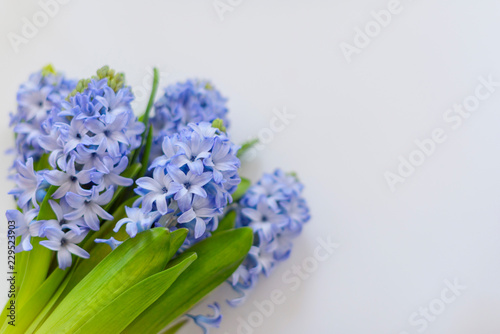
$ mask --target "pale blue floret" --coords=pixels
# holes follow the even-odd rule
[[[210,333],[207,327],[219,328],[220,324],[222,320],[222,317],[219,304],[215,302],[214,304],[207,305],[213,310],[214,314],[212,315],[195,315],[187,314],[186,316],[194,320],[195,324],[202,328],[204,334]]]
[[[289,257],[293,246],[292,239],[302,232],[302,227],[309,219],[309,209],[305,200],[301,194],[303,186],[295,176],[287,174],[278,169],[272,174],[264,174],[260,180],[249,188],[244,196],[240,201],[238,208],[237,226],[250,226],[255,232],[254,245],[243,263],[233,275],[231,282],[233,288],[240,296],[228,302],[231,306],[235,306],[245,301],[246,291],[250,290],[257,282],[261,274],[269,276],[276,265]]]

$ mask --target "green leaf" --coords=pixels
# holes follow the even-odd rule
[[[134,197],[123,203],[113,214],[114,219],[110,221],[106,221],[101,227],[99,231],[95,232],[92,237],[85,241],[82,247],[90,253],[90,259],[85,259],[77,258],[76,269],[71,277],[71,279],[61,297],[63,298],[93,269],[112,251],[109,245],[101,243],[95,243],[95,239],[100,238],[106,239],[113,236],[119,240],[127,240],[129,237],[124,228],[115,233],[113,230],[118,220],[119,220],[126,216],[125,206],[131,206],[137,197]],[[170,233],[170,238],[174,237],[174,233]],[[183,232],[179,232],[175,234],[177,235]]]
[[[171,258],[173,257],[184,242],[187,236],[188,232],[188,230],[184,228],[171,232],[170,237],[170,252],[169,257]]]
[[[161,333],[164,334],[174,334],[178,332],[184,325],[188,323],[188,321],[189,320],[185,319],[174,325],[168,329],[164,332]]]
[[[240,149],[238,150],[237,155],[238,158],[242,157],[248,150],[258,143],[259,143],[259,139],[255,138],[255,139],[250,140],[242,144]]]
[[[17,300],[17,307],[21,308],[25,303],[37,290],[47,277],[53,252],[39,244],[42,238],[36,237],[31,239],[33,249],[28,252],[26,266],[26,270],[24,274],[24,278],[21,284]],[[40,207],[40,209],[37,220],[41,220],[56,219],[56,216],[49,204],[49,200],[58,187],[52,185],[48,190]]]
[[[168,291],[164,294],[128,326],[122,333],[158,333],[173,321],[193,307],[201,299],[231,276],[245,258],[253,242],[253,232],[251,228],[241,228],[217,234],[202,241],[189,248],[186,252],[195,252],[199,258],[175,281]],[[184,259],[186,255],[182,255],[169,263],[169,267],[175,265]]]
[[[170,234],[167,229],[160,227],[140,233],[134,238],[130,238],[112,252],[93,269],[63,300],[36,333],[41,334],[45,333],[50,334],[58,332],[73,333],[81,326],[122,293],[132,286],[163,269],[169,260]]]
[[[69,276],[71,276],[71,271],[66,277],[52,297],[35,319],[31,324],[24,334],[31,334],[35,332],[48,317],[55,306],[57,301],[67,284],[69,280]]]
[[[9,311],[7,308],[12,300],[16,300],[19,290],[21,284],[24,276],[25,269],[27,261],[27,256],[29,252],[21,252],[15,254],[15,268],[14,272],[16,272],[15,278],[16,282],[15,286],[16,292],[8,299],[6,304],[1,313],[0,319],[5,319],[0,322],[4,324],[0,329],[0,333],[2,333],[4,326],[7,326],[7,323],[10,319],[6,317]],[[16,241],[16,245],[21,241],[19,236]]]
[[[46,153],[40,157],[40,159],[34,162],[34,170],[37,171],[43,170],[46,169],[52,169],[52,168],[49,163],[49,158],[50,154]]]
[[[177,265],[169,269],[153,275],[136,284],[120,295],[100,311],[74,333],[79,334],[93,333],[110,334],[120,333],[124,329],[143,311],[163,294],[170,287],[183,271],[187,269],[197,258],[196,253],[192,253],[186,259]]]
[[[49,277],[38,289],[34,295],[29,299],[25,306],[19,309],[17,316],[18,320],[15,327],[9,325],[9,329],[14,329],[6,333],[16,333],[22,334],[26,333],[26,330],[51,299],[61,284],[68,273],[68,270],[65,271],[57,268]]]
[[[49,187],[40,207],[40,208],[37,219],[42,220],[57,219],[57,218],[51,207],[49,203],[49,201],[54,193],[58,188],[59,187],[53,185]]]
[[[76,268],[64,292],[62,293],[61,298],[63,298],[70,293],[71,290],[81,281],[104,259],[113,251],[110,246],[106,244],[102,243],[96,243],[94,242],[90,252],[89,251],[90,257],[89,259],[79,259],[76,265]],[[110,234],[103,237],[108,238],[112,236],[117,238],[119,240],[124,240],[128,238],[128,234],[123,230],[115,234],[111,229]]]
[[[236,190],[232,195],[233,201],[238,201],[246,193],[248,189],[251,185],[251,181],[248,179],[242,177],[241,180],[241,181]]]
[[[237,215],[236,211],[232,210],[227,213],[219,222],[218,229],[211,234],[215,235],[228,230],[234,229],[236,221],[236,217]]]

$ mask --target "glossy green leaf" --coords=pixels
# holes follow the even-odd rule
[[[76,331],[75,334],[99,333],[102,334],[114,334],[119,333],[124,329],[150,305],[160,297],[170,287],[183,271],[187,269],[197,258],[196,253],[190,253],[190,255],[177,265],[169,269],[153,275],[136,284],[116,298]]]
[[[82,248],[89,252],[91,258],[87,259],[76,258],[74,265],[75,269],[71,276],[70,280],[67,285],[65,291],[61,294],[61,298],[63,298],[93,269],[112,251],[109,245],[101,243],[95,243],[95,239],[100,238],[108,239],[112,236],[120,240],[128,239],[128,236],[124,230],[115,233],[113,229],[117,222],[119,220],[126,216],[125,206],[131,206],[137,197],[135,197],[121,204],[120,206],[113,214],[114,219],[106,222],[101,226],[100,230],[95,232],[88,238],[84,239]],[[61,300],[60,300],[55,304],[57,305]]]
[[[193,307],[196,303],[231,276],[245,258],[253,242],[253,232],[251,228],[241,228],[230,230],[208,238],[189,248],[186,252],[195,252],[199,258],[176,280],[169,290],[147,309],[122,332],[131,334],[142,333],[158,333],[173,321]],[[169,263],[170,267],[182,261],[185,255],[182,255]]]
[[[54,193],[58,188],[58,186],[53,186],[53,185],[49,187],[40,207],[39,213],[37,218],[40,220],[56,219],[57,218],[51,207],[49,203],[49,201]]]
[[[29,328],[26,330],[25,334],[31,334],[35,332],[48,317],[55,306],[58,299],[63,291],[69,280],[70,273],[66,277],[52,297],[35,319],[31,324]]]
[[[49,269],[51,260],[54,253],[50,250],[39,244],[42,238],[37,237],[30,239],[34,249],[28,252],[26,266],[25,275],[20,287],[19,293],[17,299],[17,307],[21,308],[25,303],[36,291],[44,281],[46,279]],[[40,209],[37,220],[42,220],[55,219],[56,217],[49,204],[49,200],[58,187],[52,185],[48,190],[46,195],[40,207]]]
[[[183,244],[187,236],[188,232],[188,230],[184,228],[171,232],[170,239],[170,252],[169,257],[172,258]]]
[[[144,279],[162,270],[165,266],[169,259],[170,235],[168,230],[162,227],[152,229],[139,234],[134,238],[130,238],[112,252],[93,269],[64,299],[57,307],[37,332],[41,334],[45,333],[50,334],[57,332],[70,333],[74,332],[118,296],[132,286]]]
[[[189,320],[185,319],[174,325],[168,329],[163,332],[160,333],[165,334],[174,334],[178,332],[182,327],[188,323],[188,321]]]
[[[0,333],[3,332],[3,328],[8,325],[6,324],[10,319],[6,317],[9,311],[7,308],[11,302],[11,300],[16,300],[19,290],[19,288],[22,282],[24,276],[27,259],[28,252],[21,252],[15,254],[15,271],[17,274],[15,275],[16,285],[16,290],[14,294],[10,297],[7,295],[9,298],[1,312],[0,319],[2,319],[0,322],[3,326],[0,327]],[[16,241],[16,245],[21,241],[19,236]]]
[[[242,144],[240,149],[238,150],[237,155],[238,158],[242,157],[248,150],[258,143],[259,143],[259,139],[255,138],[255,139],[250,140]]]
[[[49,163],[49,158],[50,154],[48,153],[44,153],[40,158],[40,159],[34,162],[34,170],[37,171],[43,170],[46,169],[52,169],[52,168]]]
[[[17,314],[17,318],[18,320],[16,326],[9,326],[9,330],[5,333],[15,333],[21,334],[26,333],[26,331],[34,320],[44,308],[51,299],[67,275],[69,270],[65,271],[57,268],[49,277],[38,289],[34,295],[30,298],[24,307],[20,308]]]
[[[232,210],[227,213],[219,222],[218,229],[211,234],[215,235],[228,230],[234,229],[236,221],[236,217],[237,215],[236,211]]]
[[[233,201],[238,201],[246,193],[248,189],[251,185],[251,181],[248,179],[242,177],[241,180],[241,181],[236,190],[232,195]]]
[[[81,281],[104,259],[112,252],[111,248],[109,245],[102,243],[94,243],[93,247],[89,253],[91,258],[87,259],[79,259],[76,265],[75,271],[71,277],[65,290],[61,296],[63,298]],[[117,233],[112,232],[108,235],[106,235],[103,237],[108,238],[112,236],[119,240],[124,240],[129,238],[125,231],[120,231]]]

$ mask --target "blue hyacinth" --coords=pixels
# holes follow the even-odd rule
[[[207,237],[218,225],[218,216],[222,214],[226,206],[233,201],[231,195],[235,190],[240,181],[238,170],[240,162],[236,155],[238,147],[232,143],[226,135],[206,121],[198,124],[191,123],[179,133],[164,138],[163,145],[163,155],[155,159],[150,168],[153,169],[152,175],[139,178],[136,182],[138,186],[135,191],[140,197],[135,203],[135,208],[127,208],[128,217],[118,222],[115,231],[125,224],[127,233],[133,238],[139,232],[155,226],[164,226],[174,229],[185,226],[190,232],[186,241],[186,246]],[[141,210],[136,209],[140,206]]]
[[[214,313],[213,315],[195,315],[187,314],[186,317],[193,319],[194,323],[198,326],[203,330],[203,334],[208,334],[209,330],[207,327],[219,328],[220,324],[222,320],[222,317],[219,304],[216,302],[207,306],[212,309]]]
[[[17,93],[17,101],[18,105],[16,113],[10,115],[11,117],[10,125],[13,126],[16,135],[15,148],[16,158],[24,162],[31,157],[37,160],[44,154],[44,150],[40,147],[39,138],[43,135],[48,134],[43,125],[49,116],[50,110],[54,107],[58,107],[66,97],[76,86],[76,81],[67,79],[63,74],[57,72],[49,65],[42,70],[30,75],[29,80],[21,85]]]
[[[161,147],[164,136],[170,136],[187,128],[189,123],[212,122],[216,119],[221,119],[228,128],[229,123],[227,116],[228,110],[226,106],[227,99],[223,97],[220,93],[209,81],[203,80],[187,80],[186,82],[173,84],[165,88],[164,93],[154,105],[154,113],[150,120],[154,130],[154,143],[152,151],[153,158],[161,154]]]
[[[303,187],[296,177],[279,170],[265,175],[250,188],[247,181],[240,184],[238,151],[240,147],[231,142],[224,125],[228,126],[226,100],[209,81],[191,80],[169,86],[155,104],[153,114],[149,117],[150,104],[139,122],[130,105],[134,99],[131,89],[124,84],[124,75],[103,66],[91,79],[72,81],[48,66],[31,76],[20,88],[17,95],[18,107],[10,122],[16,134],[16,152],[12,178],[16,185],[11,192],[19,208],[5,212],[9,223],[9,236],[16,236],[15,252],[36,251],[26,259],[26,270],[39,261],[21,285],[30,286],[42,278],[63,279],[49,260],[54,254],[61,269],[74,268],[74,256],[87,260],[93,252],[91,242],[104,243],[114,250],[126,241],[116,239],[108,234],[125,232],[134,248],[146,241],[159,242],[153,246],[162,246],[165,238],[147,239],[150,232],[165,233],[164,229],[142,233],[154,227],[168,228],[171,232],[185,227],[188,232],[183,244],[176,249],[176,256],[219,230],[219,219],[223,218],[220,230],[245,227],[245,230],[231,231],[244,248],[237,249],[231,267],[241,264],[228,280],[238,297],[228,301],[233,307],[243,302],[248,291],[258,283],[259,277],[270,275],[277,264],[290,256],[293,238],[300,234],[304,225],[309,219],[309,209],[302,195]],[[211,327],[219,328],[222,318],[219,303],[208,305],[213,311],[212,315],[186,315],[207,334]],[[155,96],[159,75],[156,69],[151,97]],[[248,234],[249,226],[253,231],[253,244]],[[233,204],[233,195],[238,188],[237,202]],[[123,259],[123,254],[113,253],[113,257]],[[153,132],[144,133],[148,123]],[[135,248],[126,257],[137,255]],[[89,266],[93,266],[101,259],[97,257]],[[197,254],[203,255],[201,244]],[[230,273],[223,269],[218,275]],[[126,260],[127,268],[133,261]],[[240,253],[250,248],[248,254]]]
[[[110,220],[114,217],[103,209],[111,201],[118,186],[131,186],[133,181],[120,175],[128,166],[128,155],[140,146],[142,134],[145,128],[144,124],[137,120],[130,105],[134,98],[129,87],[124,87],[120,75],[105,67],[98,71],[97,76],[89,80],[81,80],[72,92],[65,91],[66,98],[42,86],[31,87],[33,96],[45,96],[50,103],[50,109],[44,110],[27,109],[26,102],[13,118],[18,124],[38,127],[37,147],[36,153],[40,161],[46,155],[51,169],[35,169],[32,157],[17,160],[14,166],[17,172],[14,177],[17,187],[11,192],[24,212],[32,212],[38,209],[50,185],[57,187],[49,202],[57,218],[47,221],[25,220],[18,219],[20,224],[16,229],[25,241],[16,251],[30,250],[29,238],[34,235],[50,239],[40,243],[46,247],[58,251],[59,266],[63,269],[71,265],[71,253],[81,257],[88,256],[71,245],[80,242],[90,230],[100,230],[100,220]],[[55,246],[59,239],[64,239],[65,247],[59,248]],[[50,83],[55,87],[61,86],[64,79]],[[46,74],[43,78],[55,80],[56,75]],[[26,89],[23,85],[18,96],[26,95]],[[38,78],[40,74],[34,74],[29,81]]]
[[[301,233],[302,227],[310,218],[309,209],[305,200],[302,196],[303,185],[299,182],[295,176],[287,174],[278,169],[272,174],[266,174],[254,185],[250,187],[238,204],[238,209],[237,227],[248,226],[255,231],[254,244],[244,262],[232,276],[231,285],[241,296],[227,302],[234,307],[245,300],[245,291],[254,287],[261,274],[268,276],[279,262],[286,260],[290,255],[292,248],[292,239]]]

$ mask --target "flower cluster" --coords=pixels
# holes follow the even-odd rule
[[[141,197],[136,201],[134,208],[127,208],[128,217],[119,221],[115,228],[115,232],[119,230],[122,225],[126,224],[126,231],[133,238],[137,233],[155,226],[166,226],[174,229],[182,226],[188,228],[191,232],[187,240],[187,245],[210,235],[210,231],[216,230],[218,223],[218,216],[222,214],[224,209],[232,200],[231,194],[235,191],[240,179],[237,171],[240,166],[240,162],[236,155],[238,147],[231,142],[227,136],[209,123],[203,122],[197,124],[192,123],[186,128],[171,136],[165,137],[162,146],[163,155],[155,159],[150,167],[153,171],[152,177],[140,177],[136,182],[138,186],[135,190]]]
[[[164,94],[154,105],[154,114],[150,120],[154,130],[154,135],[153,158],[161,154],[161,145],[165,136],[170,136],[181,131],[187,127],[189,123],[211,122],[217,119],[222,119],[225,125],[228,126],[226,99],[219,92],[210,82],[202,80],[188,80],[183,83],[177,83],[169,86],[165,89]]]
[[[15,188],[11,191],[20,209],[6,212],[10,227],[15,221],[16,252],[33,251],[35,256],[24,254],[27,268],[33,268],[23,281],[20,289],[40,283],[53,272],[53,266],[49,264],[53,254],[32,245],[34,236],[41,246],[56,252],[60,269],[71,267],[73,255],[89,259],[93,243],[107,243],[113,251],[108,258],[114,273],[122,272],[124,262],[130,272],[147,273],[150,252],[143,251],[145,246],[152,250],[164,249],[169,231],[187,228],[187,236],[176,252],[180,254],[194,244],[209,238],[191,249],[198,254],[214,246],[212,255],[204,258],[197,270],[221,268],[216,274],[186,275],[181,280],[198,279],[216,281],[229,278],[231,286],[242,296],[227,302],[234,306],[245,300],[245,292],[256,284],[261,274],[268,276],[277,263],[288,258],[292,248],[292,238],[300,234],[303,226],[309,219],[309,209],[302,195],[303,186],[294,175],[277,170],[272,174],[266,174],[252,187],[247,179],[242,183],[239,175],[240,161],[237,154],[240,148],[232,142],[226,132],[227,116],[226,100],[209,82],[192,80],[167,87],[164,94],[154,105],[154,115],[148,119],[149,108],[138,121],[130,107],[134,97],[129,87],[125,86],[123,74],[114,72],[106,66],[97,71],[97,76],[77,82],[68,80],[48,66],[30,77],[29,81],[21,86],[18,95],[18,109],[11,122],[16,133]],[[218,327],[222,319],[219,304],[209,305],[214,315],[186,315],[207,333],[209,327]],[[60,311],[64,300],[41,326],[50,327],[69,316],[69,311]],[[90,295],[109,303],[108,288]],[[111,236],[112,232],[118,233],[122,228],[132,240],[118,240]],[[108,278],[99,273],[100,277],[91,277],[94,283],[86,285],[100,286]],[[171,253],[154,252],[170,264]],[[230,278],[226,267],[235,268],[246,258]],[[223,231],[221,238],[210,238],[213,232]],[[89,324],[94,317],[89,313],[82,323]],[[46,268],[33,267],[38,258]],[[190,265],[195,256],[182,262],[182,266]],[[179,276],[186,267],[178,267],[174,272]],[[151,96],[155,95],[157,70]],[[144,132],[149,121],[152,133]],[[236,203],[230,205],[237,189]],[[80,324],[68,319],[76,329]],[[113,232],[106,227],[114,223]],[[218,231],[219,218],[224,218]],[[123,294],[125,299],[137,297]],[[99,261],[89,261],[91,267]],[[188,296],[190,304],[195,297]]]
[[[43,246],[58,251],[59,266],[63,269],[71,265],[71,253],[83,257],[88,257],[87,253],[76,245],[85,237],[89,230],[97,231],[100,227],[100,220],[110,220],[114,218],[104,208],[112,199],[117,186],[130,186],[134,181],[120,175],[128,166],[128,156],[132,151],[140,146],[144,124],[137,121],[130,106],[133,96],[129,87],[123,87],[120,75],[104,66],[93,79],[80,81],[68,98],[53,105],[48,115],[41,126],[46,133],[38,138],[38,143],[44,155],[48,155],[48,162],[52,170],[43,169],[35,171],[32,157],[28,158],[26,165],[19,159],[15,164],[17,173],[14,178],[18,186],[11,192],[17,200],[19,207],[25,212],[31,212],[38,209],[50,185],[56,190],[51,194],[50,205],[56,219],[35,221],[36,215],[26,213],[24,221],[28,227],[18,226],[16,235],[27,241],[21,243],[18,251],[32,249],[28,239],[32,236],[46,237],[50,240],[40,242]]]
[[[303,226],[309,219],[309,209],[305,200],[301,195],[303,186],[295,176],[286,174],[278,169],[272,174],[266,174],[254,185],[249,188],[239,203],[238,212],[237,227],[248,226],[254,230],[254,244],[244,262],[233,275],[231,283],[234,289],[242,296],[227,302],[234,307],[241,303],[245,297],[244,290],[252,289],[261,274],[268,276],[277,263],[286,260],[289,256],[293,245],[291,239],[300,234]]]
[[[72,80],[66,79],[63,74],[56,72],[50,64],[42,70],[32,74],[29,78],[29,80],[21,85],[17,93],[17,99],[18,105],[16,114],[11,114],[10,126],[12,126],[16,134],[15,149],[17,158],[25,162],[31,157],[36,160],[40,158],[44,152],[43,148],[39,144],[39,138],[43,135],[47,134],[42,126],[47,119],[52,108],[60,106],[60,104],[64,99],[76,86],[76,81]]]

